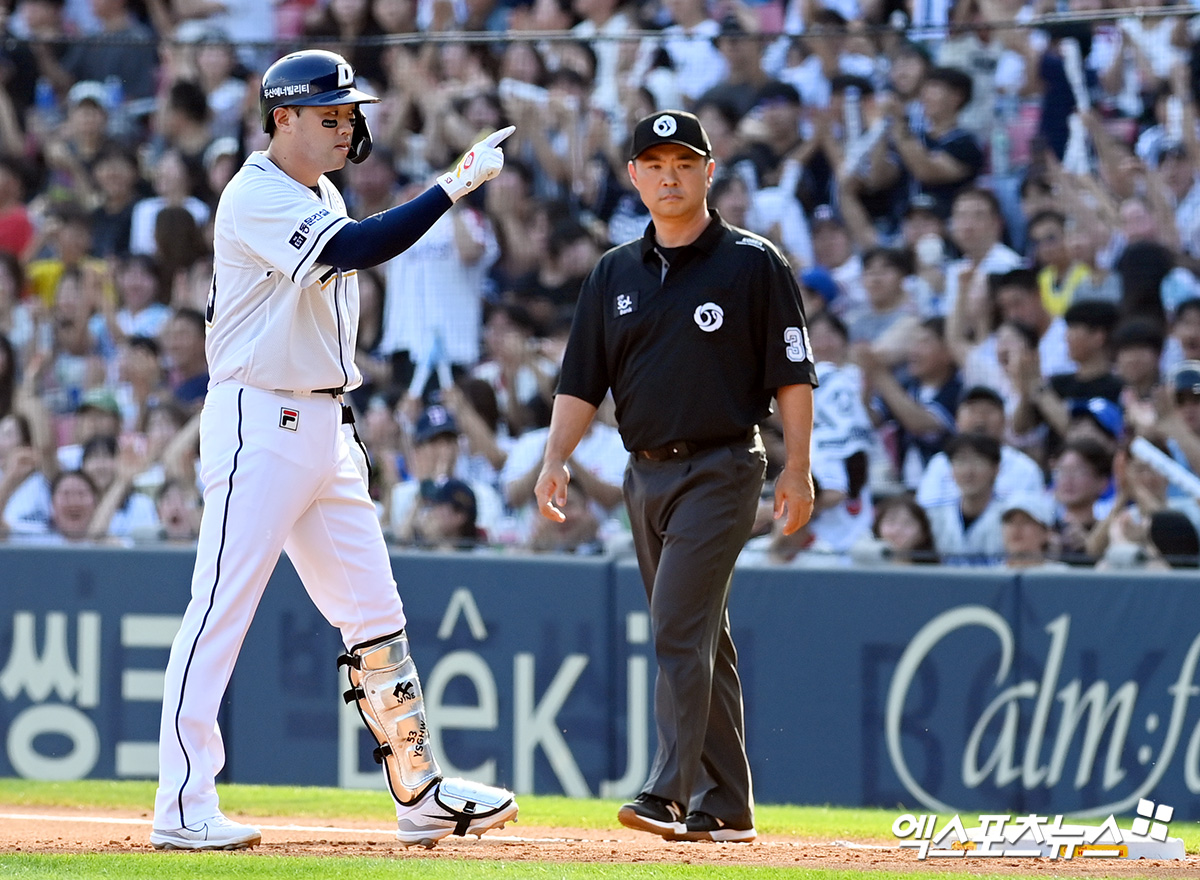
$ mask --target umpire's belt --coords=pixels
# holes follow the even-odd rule
[[[690,457],[700,452],[715,448],[754,441],[757,431],[755,426],[739,434],[722,438],[695,441],[679,440],[654,449],[637,450],[633,453],[637,458],[657,462]]]

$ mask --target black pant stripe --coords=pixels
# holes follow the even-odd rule
[[[242,429],[242,396],[244,392],[240,389],[238,393],[238,407],[237,430],[238,444],[234,454],[231,468],[227,479],[228,487],[221,529],[221,536],[217,556],[213,583],[210,592],[208,607],[190,650],[181,681],[179,699],[175,719],[176,736],[181,748],[187,769],[177,799],[181,827],[186,827],[183,804],[183,793],[190,778],[191,761],[187,754],[179,727],[179,720],[191,665],[199,641],[204,634],[208,619],[215,603],[216,593],[220,585],[221,563],[227,535],[227,527],[230,501],[234,486],[234,478],[238,465],[238,459],[243,446]]]

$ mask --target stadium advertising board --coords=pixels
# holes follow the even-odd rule
[[[736,574],[731,616],[746,696],[747,739],[759,801],[898,807],[925,813],[977,812],[1118,814],[1131,812],[1142,797],[1172,803],[1179,819],[1200,819],[1200,612],[1191,579],[1173,574],[1116,577],[1070,572],[1018,576],[1004,571],[743,569]],[[432,739],[446,771],[539,793],[619,797],[636,793],[653,756],[653,664],[644,592],[632,561],[400,554],[393,557],[429,709]],[[192,557],[184,551],[2,549],[0,553],[0,775],[36,778],[153,778],[163,667],[187,595]],[[382,787],[369,736],[340,693],[348,686],[334,666],[340,640],[312,606],[290,565],[281,565],[268,589],[228,690],[222,715],[228,781]]]

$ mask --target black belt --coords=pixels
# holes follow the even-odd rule
[[[679,440],[654,449],[636,450],[633,454],[638,458],[657,462],[690,457],[700,452],[715,448],[754,441],[757,432],[757,428],[751,428],[744,432],[731,437],[695,441]]]
[[[344,392],[344,386],[340,387],[316,389],[311,392],[313,394],[330,395],[336,397],[342,396]]]

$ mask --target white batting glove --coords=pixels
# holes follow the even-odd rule
[[[440,176],[437,181],[454,203],[483,183],[497,176],[503,168],[504,156],[499,144],[515,131],[515,126],[509,126],[490,135],[467,151],[454,168]]]

